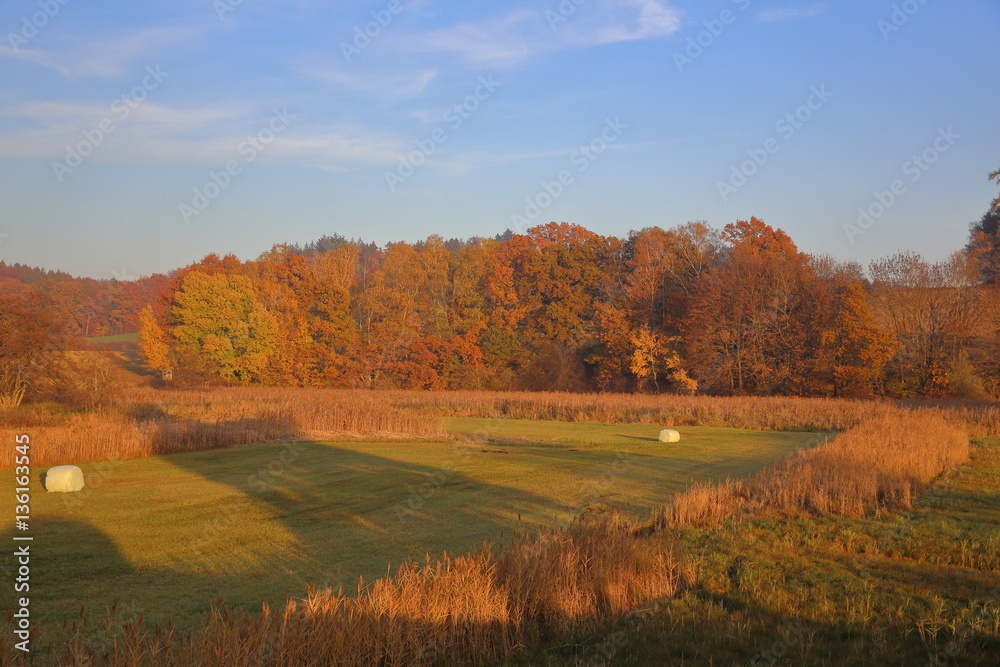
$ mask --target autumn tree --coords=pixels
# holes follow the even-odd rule
[[[677,338],[665,336],[643,325],[629,337],[632,344],[632,353],[629,366],[630,372],[642,381],[651,380],[655,391],[660,392],[660,379],[669,380],[680,393],[693,394],[697,389],[697,382],[690,377],[682,367],[681,359],[676,350]]]
[[[836,317],[831,328],[824,332],[824,341],[829,345],[832,357],[831,366],[835,396],[868,397],[876,393],[883,376],[885,366],[899,349],[900,344],[891,334],[880,327],[872,311],[863,286],[859,281],[848,286],[840,297]]]
[[[970,238],[965,250],[977,264],[982,281],[989,285],[997,285],[1000,281],[1000,195],[991,202],[988,209],[979,221],[970,227]],[[989,174],[989,179],[1000,185],[1000,169]]]
[[[451,376],[451,387],[458,389],[480,389],[502,385],[486,362],[483,350],[483,336],[490,323],[490,309],[487,297],[486,279],[488,262],[498,243],[494,240],[479,238],[457,249],[450,257],[451,288],[450,315],[453,348],[461,363]]]
[[[683,326],[684,342],[692,369],[701,384],[710,391],[728,393],[804,392],[800,385],[802,361],[806,356],[809,327],[802,323],[810,319],[816,303],[806,288],[812,278],[807,255],[800,253],[787,234],[755,218],[726,225],[721,236],[728,246],[725,258],[705,274],[694,293],[690,313]]]
[[[309,361],[313,343],[306,303],[312,290],[312,268],[306,256],[294,252],[290,246],[282,244],[275,246],[244,267],[244,272],[251,278],[257,300],[274,320],[276,327],[276,343],[268,363],[265,381],[290,386],[317,385],[314,368]]]
[[[595,309],[596,341],[587,352],[586,361],[591,367],[594,384],[601,391],[628,391],[635,386],[635,376],[631,368],[632,356],[634,350],[633,335],[634,325],[627,310],[615,304],[599,302]]]
[[[246,384],[258,380],[263,376],[277,343],[277,325],[274,318],[258,301],[249,277],[220,273],[212,275],[198,271],[187,273],[175,298],[170,314],[174,324],[172,333],[178,344],[212,366],[223,379]]]
[[[313,342],[309,362],[319,383],[324,385],[345,387],[354,386],[357,373],[356,358],[359,342],[355,321],[352,316],[352,294],[360,249],[354,243],[340,243],[312,257],[311,276],[307,289],[300,297],[308,314],[309,334]]]
[[[174,297],[180,289],[188,274],[198,272],[210,275],[226,274],[237,275],[243,272],[244,266],[237,256],[230,254],[220,257],[216,253],[211,253],[199,261],[171,272],[152,304],[156,315],[161,321],[165,318],[173,305]]]
[[[689,302],[702,277],[718,260],[722,249],[719,234],[704,222],[698,221],[665,231],[655,226],[631,233],[625,247],[626,275],[622,304],[631,314],[637,325],[644,324],[658,330],[676,333],[677,325],[686,315]]]
[[[172,370],[172,364],[170,360],[170,350],[166,339],[166,335],[159,323],[151,306],[148,306],[140,312],[139,331],[139,349],[146,366],[151,370],[163,373]]]
[[[426,279],[426,271],[419,259],[417,250],[407,242],[388,244],[380,268],[368,276],[366,288],[358,295],[355,313],[360,340],[360,376],[365,386],[372,388],[392,386],[394,369],[404,360],[407,346],[419,336],[422,326],[418,311],[421,297],[421,290]]]
[[[608,266],[621,244],[616,239],[600,236],[582,227],[565,223],[550,223],[531,228],[525,235],[515,235],[503,244],[499,258],[501,266],[490,282],[492,296],[501,311],[498,315],[509,337],[515,339],[529,361],[521,371],[522,381],[530,388],[538,387],[544,378],[556,378],[555,389],[581,389],[587,381],[581,353],[584,344],[595,337],[595,305],[600,296],[606,276],[602,268]]]
[[[903,394],[940,395],[948,392],[949,379],[954,365],[979,324],[976,313],[980,299],[974,262],[965,253],[955,253],[947,262],[931,263],[915,253],[900,253],[892,257],[872,262],[869,268],[874,284],[873,301],[876,312],[883,324],[902,345],[895,359],[895,393]]]
[[[67,345],[68,340],[63,323],[53,317],[52,303],[45,298],[30,292],[23,298],[5,298],[0,301],[0,408],[9,408],[19,406],[31,389],[40,385],[52,371],[53,365]]]
[[[516,284],[516,271],[512,260],[521,253],[526,241],[525,237],[511,233],[509,237],[501,242],[493,242],[485,258],[483,269],[484,306],[489,315],[479,341],[484,363],[490,373],[490,389],[512,389],[517,383],[517,375],[528,354],[527,339],[522,324],[529,307],[519,296]]]

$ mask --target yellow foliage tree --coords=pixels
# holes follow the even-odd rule
[[[157,371],[162,373],[171,370],[171,363],[169,359],[169,347],[165,339],[165,335],[157,320],[152,307],[148,306],[140,312],[139,346],[140,352],[147,367],[151,370]]]
[[[222,378],[242,383],[259,380],[276,348],[278,327],[274,317],[258,302],[250,279],[245,276],[234,276],[223,274],[211,275],[196,271],[185,276],[180,290],[175,295],[171,315],[177,323],[172,332],[179,344],[191,350],[203,360],[213,364]]]
[[[677,338],[668,337],[644,325],[632,333],[630,338],[633,348],[630,366],[631,373],[641,380],[648,378],[652,380],[655,390],[659,392],[659,379],[661,375],[672,381],[678,389],[684,393],[693,394],[697,389],[697,382],[689,376],[681,366],[681,359],[674,347]]]

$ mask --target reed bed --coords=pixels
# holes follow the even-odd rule
[[[200,390],[160,390],[142,387],[135,389],[127,395],[123,405],[140,405],[163,406],[173,417],[199,420],[218,419],[240,419],[262,408],[286,415],[303,429],[308,430],[360,434],[444,435],[445,421],[439,416],[409,409],[387,392],[298,388],[263,388],[231,387]]]
[[[252,445],[298,438],[331,437],[358,438],[404,437],[447,437],[444,418],[416,413],[381,402],[378,397],[362,392],[353,393],[316,390],[231,388],[195,391],[163,391],[138,387],[96,412],[66,412],[55,406],[47,412],[33,406],[0,414],[0,438],[11,443],[17,433],[28,433],[32,442],[32,464],[38,466],[140,458],[151,456]],[[6,468],[13,468],[13,448],[3,462]]]
[[[691,566],[675,549],[676,528],[756,515],[794,515],[805,512],[859,515],[872,511],[907,509],[925,484],[969,458],[968,417],[975,432],[997,429],[994,405],[920,405],[796,398],[726,398],[460,392],[435,393],[249,389],[173,392],[141,389],[116,406],[118,424],[110,416],[72,417],[52,429],[66,429],[65,438],[79,440],[100,434],[82,455],[104,456],[157,451],[157,447],[201,447],[249,444],[312,427],[352,430],[410,429],[428,434],[443,433],[446,415],[617,422],[634,421],[678,426],[690,424],[841,432],[829,441],[799,453],[747,480],[695,487],[677,496],[649,522],[634,524],[617,516],[583,517],[566,527],[518,537],[509,544],[402,566],[395,575],[360,585],[353,596],[331,590],[311,591],[305,599],[289,601],[284,611],[252,613],[229,610],[220,602],[202,624],[189,631],[147,626],[139,621],[108,626],[104,643],[86,643],[88,619],[82,617],[60,630],[67,638],[50,657],[61,665],[477,665],[509,660],[530,646],[564,640],[694,584]],[[220,430],[209,430],[211,418]]]
[[[393,398],[399,405],[422,411],[456,417],[502,418],[611,423],[645,423],[672,426],[712,426],[768,430],[828,431],[840,430],[856,423],[864,416],[880,414],[890,406],[884,402],[790,397],[722,397],[636,394],[582,394],[551,392],[467,392],[396,392]]]
[[[106,642],[97,646],[82,639],[93,635],[83,617],[61,629],[71,638],[58,655],[59,665],[225,665],[229,666],[370,665],[476,665],[500,662],[539,642],[558,641],[640,607],[651,598],[673,596],[693,583],[693,575],[663,536],[636,537],[629,523],[613,515],[599,518],[581,518],[568,527],[517,538],[508,546],[491,550],[488,545],[463,556],[444,555],[440,560],[405,564],[393,575],[359,587],[354,597],[332,590],[311,591],[304,600],[290,600],[284,610],[273,614],[265,605],[259,614],[229,610],[219,601],[201,627],[183,633],[171,628],[145,628],[141,619],[121,626],[109,619]]]
[[[923,487],[947,470],[968,460],[970,449],[969,434],[936,413],[899,411],[892,415],[865,420],[822,445],[803,451],[747,480],[730,480],[714,485],[697,485],[675,497],[654,520],[654,526],[678,528],[688,525],[709,523],[733,516],[772,513],[787,515],[803,511],[859,516],[869,511],[909,509]]]
[[[646,423],[663,427],[714,426],[760,430],[845,431],[864,422],[888,419],[901,413],[935,414],[976,436],[1000,435],[1000,407],[993,401],[906,402],[787,397],[708,397],[704,396],[457,391],[453,392],[337,390],[328,389],[235,387],[188,390],[167,390],[136,386],[122,392],[96,412],[78,413],[56,405],[27,405],[11,410],[0,410],[0,438],[26,431],[45,446],[35,461],[39,466],[61,462],[133,458],[161,454],[247,445],[298,437],[382,438],[387,437],[447,437],[447,417],[500,418],[609,423]]]
[[[1000,402],[973,400],[916,400],[811,398],[780,396],[704,396],[632,394],[589,394],[550,392],[489,392],[481,391],[431,392],[398,392],[384,392],[387,402],[423,412],[454,417],[470,417],[655,424],[666,427],[687,426],[713,426],[775,431],[842,431],[866,421],[890,417],[902,411],[939,414],[974,436],[1000,436]]]

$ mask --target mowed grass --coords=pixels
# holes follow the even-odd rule
[[[86,339],[88,342],[100,344],[105,343],[134,342],[137,343],[139,339],[138,333],[124,333],[120,334],[96,337],[90,337]]]
[[[976,439],[971,462],[945,474],[924,493],[913,511],[862,517],[813,516],[790,519],[760,519],[708,528],[687,528],[681,531],[682,543],[698,569],[700,585],[674,599],[660,601],[597,634],[555,647],[541,647],[526,655],[522,664],[719,665],[1000,665],[1000,438]]]
[[[117,598],[131,614],[141,610],[151,622],[193,623],[221,594],[229,606],[258,610],[261,602],[281,606],[290,597],[305,595],[307,585],[355,590],[359,575],[370,581],[407,559],[467,550],[484,541],[507,539],[513,531],[557,524],[585,510],[619,509],[638,519],[689,483],[749,474],[823,437],[813,433],[770,433],[717,428],[685,427],[681,444],[657,443],[658,428],[647,426],[456,419],[451,426],[456,433],[480,436],[452,441],[300,442],[82,465],[89,486],[79,494],[46,494],[36,481],[32,502],[32,610],[42,626],[79,614],[80,607],[100,613]],[[12,474],[0,480],[0,493],[13,495]],[[6,555],[3,564],[9,573],[14,561]]]

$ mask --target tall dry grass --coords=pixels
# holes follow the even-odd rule
[[[266,388],[232,387],[196,390],[160,390],[140,386],[128,393],[119,405],[158,406],[174,418],[199,420],[224,419],[230,420],[246,418],[262,410],[283,414],[303,430],[362,435],[443,435],[446,425],[440,416],[409,409],[383,392],[300,388]]]
[[[730,397],[634,394],[587,394],[556,392],[488,392],[484,391],[416,392],[383,392],[387,403],[427,413],[455,417],[503,418],[612,423],[645,423],[672,426],[713,426],[778,431],[842,431],[868,420],[879,419],[903,411],[939,414],[976,436],[1000,436],[1000,402],[977,400],[915,400],[813,398],[778,396],[744,396]]]
[[[711,522],[736,515],[769,513],[790,514],[806,510],[857,516],[869,511],[909,509],[923,487],[945,471],[968,460],[971,445],[967,433],[936,413],[899,411],[891,415],[865,420],[822,445],[803,451],[747,480],[731,480],[715,485],[697,485],[674,497],[653,524],[674,527]]]
[[[63,629],[70,638],[59,657],[60,664],[89,665],[275,665],[452,665],[489,664],[508,659],[537,642],[556,641],[638,608],[652,598],[672,596],[693,582],[693,576],[662,536],[636,537],[630,524],[613,516],[599,519],[579,520],[568,527],[518,539],[497,551],[485,547],[464,556],[444,556],[436,562],[404,564],[396,574],[359,587],[355,597],[329,590],[311,591],[305,600],[291,600],[282,612],[273,613],[265,606],[258,615],[215,607],[201,628],[182,633],[169,628],[145,628],[140,620],[119,628],[109,622],[108,640],[102,647],[87,643],[83,638],[92,635],[82,618]]]
[[[748,515],[812,512],[858,515],[873,510],[909,508],[922,486],[969,457],[969,437],[963,426],[963,414],[974,420],[973,430],[997,429],[993,405],[920,406],[833,400],[524,394],[380,392],[375,393],[302,390],[225,389],[212,391],[172,392],[167,402],[154,390],[137,391],[118,409],[132,421],[117,432],[112,426],[77,426],[76,438],[87,435],[87,428],[109,428],[89,451],[114,454],[165,446],[205,447],[232,439],[237,445],[282,436],[284,429],[335,428],[358,432],[405,428],[440,433],[444,415],[602,421],[643,421],[667,425],[688,424],[843,431],[827,442],[802,452],[748,480],[695,487],[677,496],[652,521],[639,526],[614,516],[597,519],[581,518],[568,527],[520,537],[505,547],[403,565],[396,574],[359,587],[355,596],[332,591],[311,591],[306,599],[290,601],[283,611],[253,614],[216,607],[202,625],[189,632],[145,627],[141,621],[108,628],[108,641],[99,646],[85,643],[87,619],[80,619],[62,630],[69,639],[56,658],[60,664],[123,665],[369,665],[484,664],[508,660],[528,646],[560,640],[633,610],[654,598],[672,595],[694,582],[690,567],[672,548],[674,528]],[[164,429],[179,429],[155,445],[134,433]],[[233,433],[205,431],[210,419],[233,426]],[[46,428],[75,428],[71,422]]]
[[[43,411],[36,406],[0,413],[0,439],[12,442],[16,433],[28,433],[32,440],[32,464],[38,466],[140,458],[151,456],[252,445],[305,437],[446,437],[445,419],[395,407],[366,392],[330,392],[319,390],[228,388],[192,391],[166,391],[137,387],[119,396],[115,402],[91,412]],[[13,467],[13,449],[0,466]]]
[[[636,394],[581,394],[554,392],[464,392],[387,392],[396,404],[420,411],[456,417],[502,418],[613,423],[646,423],[667,426],[715,426],[767,430],[804,430],[817,431],[840,430],[854,424],[865,415],[878,415],[889,406],[882,402],[788,397],[722,397]]]
[[[700,396],[457,391],[453,392],[347,390],[231,387],[194,390],[166,390],[135,386],[116,395],[113,401],[96,411],[81,414],[56,406],[25,405],[13,410],[0,410],[0,437],[7,438],[25,430],[40,443],[38,465],[141,457],[160,454],[247,445],[296,437],[446,437],[446,417],[508,418],[613,423],[648,423],[667,427],[714,426],[767,430],[844,431],[865,422],[891,418],[900,412],[937,414],[974,435],[1000,435],[1000,407],[990,401],[905,402],[785,397],[710,397]]]

